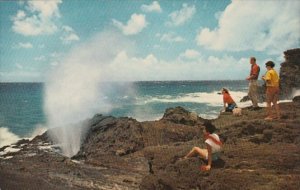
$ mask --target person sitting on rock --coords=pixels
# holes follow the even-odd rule
[[[223,113],[224,111],[227,112],[232,112],[234,108],[238,107],[237,106],[235,102],[230,95],[228,90],[226,88],[222,88],[223,99],[224,107]]]
[[[202,149],[198,147],[193,147],[191,151],[185,156],[182,158],[185,159],[194,156],[198,154],[202,158],[208,161],[208,164],[206,165],[201,166],[200,170],[201,169],[203,171],[207,171],[211,169],[212,161],[219,159],[222,143],[218,135],[214,133],[216,131],[216,127],[210,122],[209,121],[205,121],[204,126],[205,127],[203,131],[204,133],[205,142],[206,146],[206,149]]]

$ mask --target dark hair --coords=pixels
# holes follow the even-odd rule
[[[270,66],[272,69],[275,65],[275,63],[271,61],[269,61],[265,63],[266,66]]]
[[[229,93],[228,89],[224,88],[222,88],[222,92],[223,91],[228,94],[229,94]]]
[[[254,62],[256,62],[256,58],[254,57],[249,58],[252,60],[254,60]]]
[[[203,125],[204,125],[206,131],[210,133],[211,134],[215,132],[216,130],[216,128],[210,121],[206,120]]]

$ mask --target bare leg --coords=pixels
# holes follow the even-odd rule
[[[272,110],[271,106],[271,102],[267,102],[267,118],[271,118],[272,114],[272,111],[271,108]]]
[[[280,111],[279,105],[277,104],[277,100],[274,100],[273,103],[274,106],[276,111],[277,117],[279,120],[281,116]]]
[[[194,156],[197,154],[201,156],[202,158],[206,158],[206,157],[208,153],[207,149],[202,149],[198,147],[193,147],[193,149],[183,158],[186,158]]]

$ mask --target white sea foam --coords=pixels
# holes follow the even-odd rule
[[[20,137],[12,132],[7,128],[3,127],[0,127],[0,147],[2,147],[8,145],[9,145],[18,141],[19,139],[20,141]]]
[[[204,113],[202,115],[202,113],[198,115],[202,118],[207,119],[214,119],[218,118],[218,117],[220,113],[221,112],[208,112],[210,113]]]
[[[292,97],[299,96],[300,96],[300,89],[295,89],[292,94]]]
[[[136,105],[145,106],[147,107],[147,104],[156,103],[193,103],[206,104],[206,105],[215,108],[207,110],[205,113],[198,113],[200,117],[207,119],[214,119],[218,117],[223,106],[223,99],[222,95],[218,94],[220,91],[214,91],[212,92],[197,92],[193,93],[181,94],[177,96],[166,95],[156,96],[148,96],[141,98],[137,98]],[[145,108],[141,108],[135,110],[133,117],[140,121],[151,120],[155,119],[156,120],[162,117],[163,113],[160,115],[153,116],[153,112],[154,114],[156,112],[150,109],[152,108],[147,108],[145,112]],[[232,97],[237,103],[239,107],[246,107],[251,105],[250,101],[241,103],[238,101],[248,94],[246,92],[238,91],[229,91]],[[189,111],[195,111],[194,109]],[[152,115],[152,116],[154,117],[148,117]]]
[[[176,97],[167,95],[152,97],[147,97],[138,101],[137,104],[141,105],[146,104],[157,102],[168,103],[201,103],[209,105],[207,106],[218,107],[222,107],[223,105],[223,99],[222,95],[218,94],[220,92],[216,91],[215,91],[210,93],[204,92],[189,93],[177,96]],[[247,95],[247,92],[237,91],[230,91],[230,94],[239,107],[244,108],[252,105],[252,101],[240,102],[240,101],[243,97]],[[219,111],[218,113],[206,113],[201,115],[207,118],[215,118],[217,114],[218,115],[219,115]],[[257,104],[261,107],[266,107],[266,102],[264,102]],[[294,92],[293,96],[295,96],[300,95],[300,90],[298,90]],[[291,102],[291,100],[280,100],[279,103],[287,102]]]
[[[179,103],[183,102],[188,103],[202,103],[207,104],[210,106],[222,106],[223,104],[223,96],[218,94],[218,91],[207,93],[209,92],[203,92],[189,93],[181,95],[175,97],[167,95],[152,97],[147,97],[143,100],[140,100],[138,104],[142,104],[142,103],[146,104],[155,102],[172,103]],[[245,96],[248,94],[246,92],[236,91],[231,91],[230,93],[233,99],[237,102]]]
[[[3,158],[1,158],[5,160],[13,158],[13,156],[8,156]]]
[[[20,151],[22,149],[18,148],[8,147],[3,150],[5,151],[0,152],[0,156],[4,155],[8,153],[12,153]]]
[[[31,140],[38,135],[40,135],[44,133],[47,129],[45,126],[38,124],[35,129],[31,134],[28,134],[23,137],[21,137],[15,134],[9,130],[9,128],[4,127],[0,127],[0,147],[1,147],[13,144],[22,139],[26,139]]]

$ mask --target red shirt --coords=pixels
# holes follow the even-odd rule
[[[250,79],[253,80],[257,80],[259,75],[260,69],[260,68],[257,64],[253,64],[251,67],[250,75]]]
[[[231,96],[229,94],[225,93],[223,93],[223,102],[229,104],[235,103]]]

